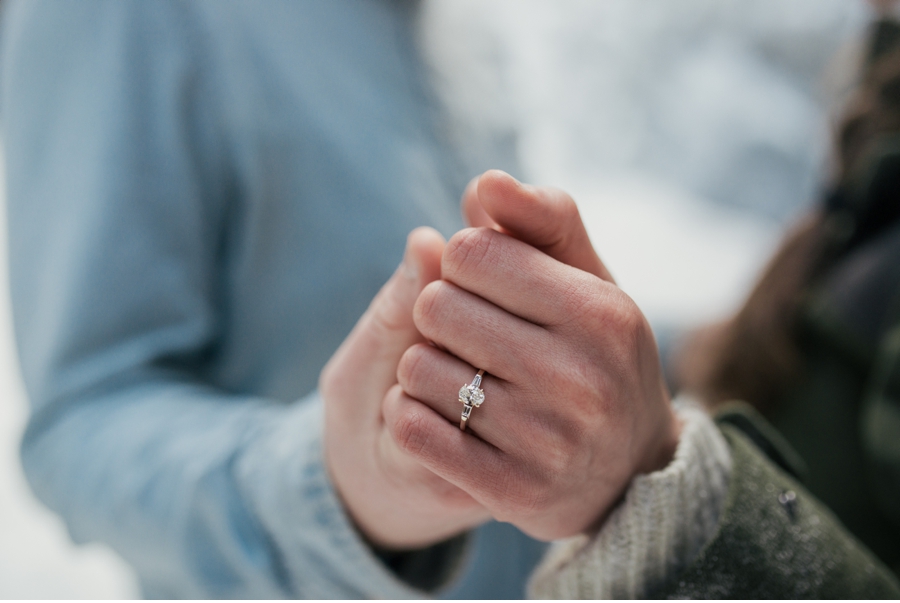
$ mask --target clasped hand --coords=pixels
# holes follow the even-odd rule
[[[431,544],[492,517],[512,523],[535,538],[550,540],[596,529],[623,493],[633,476],[662,468],[673,458],[680,427],[670,407],[653,335],[641,311],[614,283],[591,246],[573,200],[559,191],[525,186],[495,170],[472,182],[462,202],[472,228],[459,232],[445,245],[432,230],[411,234],[405,264],[416,262],[416,277],[403,288],[389,282],[324,372],[320,385],[326,406],[325,448],[329,469],[348,510],[364,534],[379,545],[406,549]],[[379,404],[361,400],[357,365],[368,338],[383,358],[373,358],[380,367]],[[458,428],[462,407],[455,394],[480,369],[485,370],[485,403],[473,412],[466,433]],[[354,427],[362,414],[370,417],[368,431]],[[393,361],[395,370],[388,379],[387,366]]]

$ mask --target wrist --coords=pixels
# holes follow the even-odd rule
[[[674,409],[663,384],[661,407],[662,405],[662,410],[658,428],[654,432],[642,461],[635,470],[635,475],[651,473],[665,469],[673,460],[679,444],[683,427],[683,422]]]
[[[385,549],[369,543],[370,548],[378,559],[396,576],[405,583],[424,592],[431,593],[447,585],[461,569],[467,552],[472,543],[471,532],[467,531],[427,547],[409,550]]]
[[[670,465],[674,458],[679,444],[683,427],[683,423],[671,409],[671,406],[668,411],[670,418],[659,440],[660,444],[653,455],[649,457],[644,469],[638,473],[651,473],[663,470]]]
[[[531,597],[545,599],[555,598],[572,599],[646,598],[695,558],[716,532],[727,494],[731,468],[731,456],[727,443],[705,412],[688,400],[676,401],[683,431],[674,459],[663,469],[634,479],[620,501],[596,532],[563,541],[557,544],[532,577],[529,592]]]

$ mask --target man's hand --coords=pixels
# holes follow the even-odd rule
[[[511,522],[538,539],[556,539],[592,529],[610,510],[634,475],[662,468],[673,458],[680,427],[670,407],[653,335],[643,315],[631,299],[616,287],[591,247],[573,201],[558,191],[523,186],[501,172],[489,172],[468,188],[463,205],[471,222],[489,226],[461,231],[445,246],[441,266],[443,280],[426,285],[415,306],[415,325],[435,345],[415,344],[404,354],[397,371],[402,390],[394,387],[385,399],[384,415],[395,442],[422,464],[470,494],[499,520]],[[469,418],[469,433],[458,428],[462,408],[455,394],[479,369],[485,369],[485,401]]]
[[[610,283],[614,280],[594,250],[574,200],[563,191],[549,187],[537,187],[520,183],[504,172],[497,170],[490,170],[470,182],[465,191],[461,203],[464,217],[471,227],[488,227],[509,235],[538,249],[560,262],[587,272]]]
[[[424,341],[413,323],[413,306],[424,286],[440,277],[440,259],[444,244],[443,238],[434,230],[423,228],[410,233],[403,263],[377,296],[351,333],[323,370],[319,385],[325,404],[325,456],[328,469],[345,506],[360,530],[372,543],[385,548],[404,549],[421,548],[438,542],[476,525],[488,518],[487,511],[466,493],[424,467],[398,448],[386,430],[382,414],[382,402],[389,390],[400,392],[396,380],[396,369],[401,356],[412,345]]]

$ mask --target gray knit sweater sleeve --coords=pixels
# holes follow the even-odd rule
[[[727,443],[708,415],[694,403],[683,398],[674,402],[676,411],[683,423],[681,439],[672,462],[663,470],[635,478],[627,491],[623,502],[612,513],[595,537],[579,536],[558,542],[551,549],[533,575],[529,587],[529,597],[543,599],[576,599],[645,598],[693,560],[715,533],[727,493],[731,467],[731,457]]]

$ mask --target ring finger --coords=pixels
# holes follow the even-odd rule
[[[459,392],[461,387],[472,383],[478,369],[452,355],[427,344],[417,344],[408,349],[402,357],[398,367],[398,381],[407,395],[424,403],[455,425],[459,425],[464,406],[459,400]],[[489,374],[485,374],[481,386],[484,396],[483,404],[473,408],[466,424],[467,430],[483,440],[506,452],[513,443],[511,435],[517,431],[515,418],[517,414],[515,398],[512,394],[513,385]]]

